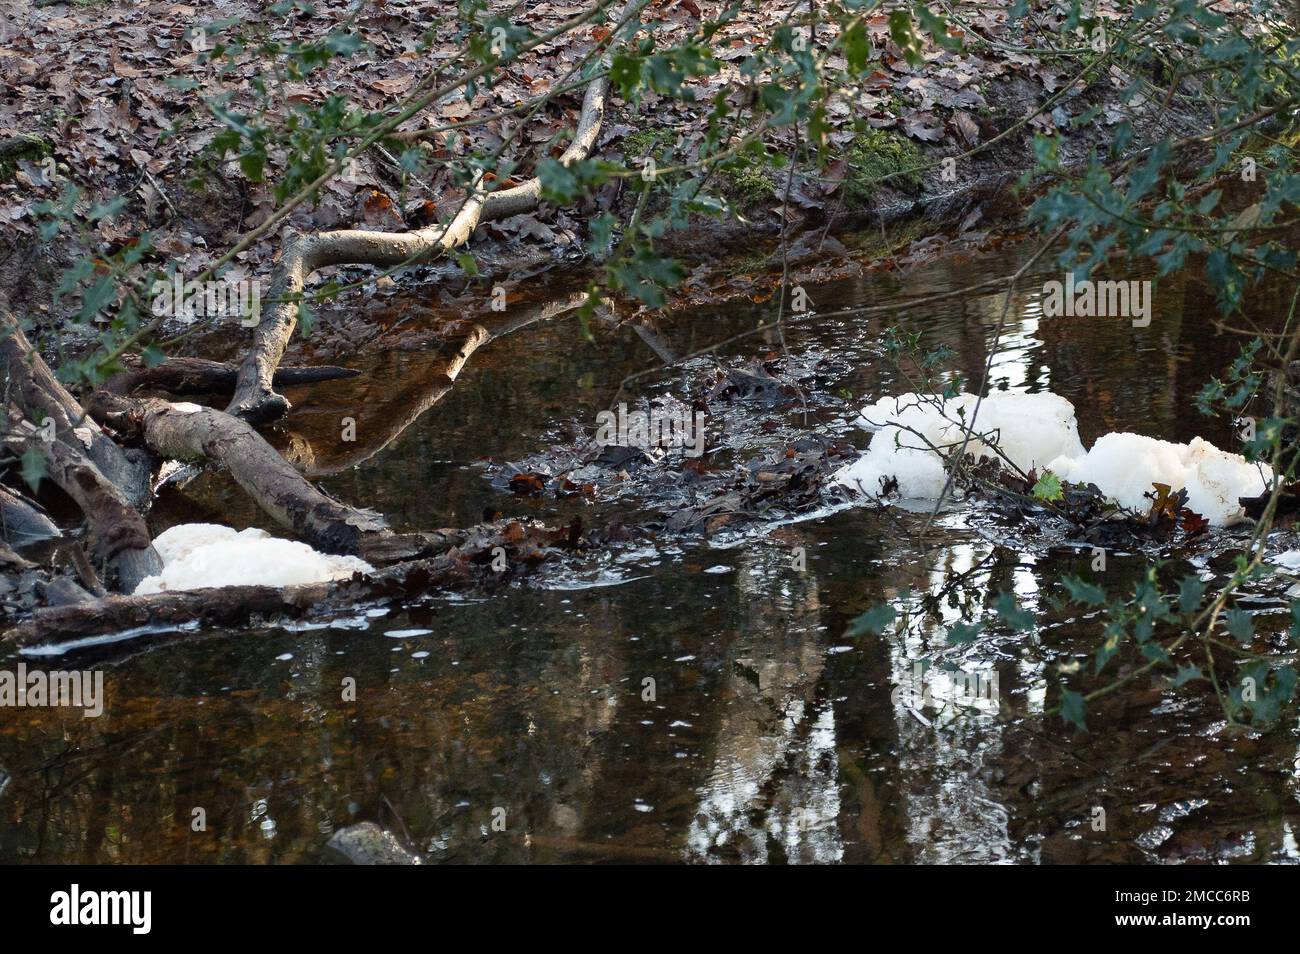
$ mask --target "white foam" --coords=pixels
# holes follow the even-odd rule
[[[242,531],[216,524],[185,524],[171,528],[158,536],[153,543],[164,563],[162,573],[144,579],[135,590],[136,594],[244,585],[285,586],[322,582],[350,577],[354,572],[369,573],[374,568],[357,557],[323,554],[300,542],[274,538],[264,531],[252,528]]]
[[[1185,445],[1118,431],[1102,436],[1086,453],[1080,443],[1073,405],[1058,394],[992,394],[981,403],[974,430],[989,441],[973,436],[967,445],[968,456],[995,456],[988,443],[995,443],[1007,458],[1024,472],[1049,470],[1064,480],[1080,484],[1095,484],[1107,498],[1124,507],[1144,512],[1151,502],[1143,496],[1157,483],[1188,491],[1187,506],[1217,526],[1231,524],[1243,515],[1237,498],[1258,495],[1266,491],[1272,473],[1266,465],[1256,465],[1198,438]],[[833,479],[871,496],[880,496],[883,478],[896,478],[900,497],[938,498],[947,479],[943,461],[961,446],[964,425],[974,414],[975,396],[966,393],[945,401],[906,394],[881,400],[863,409],[858,423],[877,432],[865,455],[836,472]]]
[[[1237,521],[1243,514],[1237,498],[1256,496],[1267,491],[1272,475],[1268,465],[1250,463],[1239,455],[1222,451],[1209,442],[1197,437],[1187,444],[1177,444],[1126,432],[1113,432],[1100,437],[1086,455],[1073,459],[1062,457],[1049,463],[1049,469],[1063,479],[1078,484],[1095,484],[1107,497],[1121,506],[1144,512],[1152,502],[1143,495],[1153,491],[1155,483],[1167,485],[1174,491],[1185,489],[1189,492],[1186,507],[1206,518],[1214,526],[1224,526]]]
[[[976,395],[964,394],[945,400],[925,398],[912,394],[884,398],[862,410],[857,423],[877,432],[865,456],[836,472],[835,480],[876,497],[880,494],[881,478],[891,476],[898,480],[900,497],[938,498],[946,481],[943,458],[958,451],[963,439],[963,426],[974,417],[976,432],[998,445],[1004,455],[1023,471],[1042,470],[1053,458],[1083,455],[1073,408],[1068,400],[1053,394],[998,394],[984,398],[975,417]],[[988,443],[973,435],[966,446],[968,456],[996,456]]]

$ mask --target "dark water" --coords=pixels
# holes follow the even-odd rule
[[[1059,619],[1027,636],[994,631],[958,651],[942,639],[955,608],[901,640],[843,635],[854,615],[905,590],[920,593],[982,563],[964,597],[977,609],[1001,589],[1036,607],[1061,571],[1088,573],[1086,553],[996,537],[961,511],[949,513],[924,543],[917,537],[926,515],[851,509],[753,534],[726,547],[670,538],[596,557],[484,595],[441,597],[305,627],[196,635],[99,658],[72,655],[40,665],[103,668],[108,695],[104,716],[84,719],[78,710],[0,709],[0,861],[302,862],[316,860],[334,828],[374,820],[433,861],[1143,862],[1296,860],[1300,758],[1293,719],[1267,735],[1228,734],[1212,693],[1139,681],[1093,707],[1086,736],[1043,714],[1054,701],[1055,667],[1098,643],[1096,621]],[[587,343],[570,320],[506,337],[478,354],[448,396],[384,450],[323,480],[337,495],[378,508],[402,528],[473,524],[488,509],[547,517],[584,511],[582,503],[513,497],[485,479],[483,461],[516,460],[590,427],[628,374],[654,365],[654,354],[632,333],[601,332]],[[1151,327],[1134,329],[1123,319],[1039,319],[1037,294],[1017,294],[993,374],[993,387],[1055,391],[1075,402],[1085,444],[1116,428],[1182,441],[1199,434],[1227,446],[1231,436],[1191,408],[1191,396],[1236,355],[1240,340],[1214,330],[1211,298],[1193,271],[1158,283]],[[849,401],[821,396],[809,426],[864,442],[846,422],[857,405],[907,386],[880,353],[881,329],[894,321],[949,346],[967,380],[979,380],[1002,305],[998,293],[960,298],[889,317],[814,319],[786,328],[790,353],[833,355],[826,395],[847,389]],[[338,419],[354,415],[363,445],[416,400],[434,357],[423,351],[357,360],[367,377],[289,394],[299,407],[280,443],[309,447],[325,472]],[[1015,249],[898,275],[880,275],[810,290],[820,311],[940,292],[1015,270]],[[892,691],[921,661],[995,671],[1005,712],[913,710]],[[184,518],[247,525],[260,519],[220,478],[204,477],[159,504],[155,529]],[[672,316],[658,330],[679,354],[700,348],[770,317],[771,308],[731,306]],[[637,384],[654,393],[689,393],[709,368],[702,360]],[[780,349],[771,332],[737,342],[722,354],[740,358]],[[1112,555],[1104,582],[1119,586],[1137,570],[1135,559]],[[1285,303],[1265,295],[1250,305],[1254,320],[1274,319]],[[1030,290],[1057,276],[1042,268],[1022,284]],[[196,807],[206,814],[206,831],[191,830]],[[598,522],[612,508],[593,505],[587,522]],[[346,679],[356,683],[356,701],[341,699]],[[798,546],[808,557],[803,572],[791,566]]]

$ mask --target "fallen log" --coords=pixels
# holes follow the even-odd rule
[[[383,516],[371,510],[350,507],[316,488],[245,421],[221,411],[190,405],[182,406],[158,399],[122,398],[100,390],[87,402],[97,418],[111,423],[118,432],[140,439],[152,452],[164,458],[211,463],[226,470],[258,506],[280,524],[325,552],[356,555],[376,564],[426,555],[442,546],[446,537],[436,533],[397,534],[388,528]]]
[[[48,442],[38,435],[24,433],[20,430],[5,438],[5,445],[21,454],[34,445],[44,458],[47,476],[74,501],[85,516],[89,526],[87,540],[92,558],[100,569],[100,575],[113,590],[131,593],[144,578],[162,571],[162,560],[152,546],[143,517],[130,504],[122,490],[105,476],[83,452],[79,443],[79,435],[69,434],[71,442],[58,438]],[[19,409],[11,407],[11,417],[20,415]]]
[[[21,453],[34,445],[46,461],[48,477],[75,501],[88,521],[90,551],[108,585],[119,592],[132,592],[143,578],[161,571],[162,561],[152,546],[144,520],[136,508],[148,500],[148,461],[143,453],[128,455],[88,416],[77,401],[57,379],[26,336],[4,299],[0,296],[0,367],[4,368],[10,402],[5,409],[12,425],[4,444]],[[53,421],[53,433],[42,432],[45,420]]]
[[[270,302],[254,331],[253,347],[239,369],[238,383],[227,412],[256,424],[278,418],[289,411],[289,401],[273,390],[273,377],[296,326],[299,304],[306,281],[319,269],[346,264],[391,267],[428,262],[468,242],[479,222],[517,214],[536,207],[540,200],[541,182],[537,176],[513,188],[491,193],[484,190],[481,174],[473,182],[458,214],[449,224],[396,233],[348,230],[289,236],[269,287]],[[558,161],[566,165],[586,158],[596,143],[602,123],[609,84],[604,75],[589,82],[573,140]]]
[[[29,340],[9,308],[7,298],[0,291],[0,365],[6,372],[9,383],[8,399],[30,415],[40,417],[30,423],[39,424],[46,418],[54,419],[56,435],[65,440],[71,439],[72,431],[81,431],[75,439],[85,447],[85,455],[107,480],[118,488],[133,507],[146,506],[150,496],[149,482],[150,466],[145,454],[124,451],[101,428],[98,423],[88,417],[77,400],[58,380]]]
[[[299,618],[313,611],[334,612],[360,601],[408,598],[439,588],[502,580],[535,565],[561,550],[581,544],[574,528],[551,529],[535,523],[502,521],[461,530],[442,530],[433,534],[443,540],[443,552],[431,557],[399,563],[364,576],[357,574],[346,580],[280,588],[265,586],[236,586],[108,598],[37,609],[30,618],[0,634],[0,642],[19,648],[65,641],[74,633],[77,639],[99,635],[177,630],[189,623],[212,627],[252,624]],[[498,572],[492,563],[504,555],[506,569]]]
[[[61,532],[51,519],[33,502],[5,487],[0,486],[0,535],[6,543],[20,545],[60,536]]]

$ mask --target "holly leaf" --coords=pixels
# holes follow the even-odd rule
[[[1082,731],[1087,731],[1086,720],[1086,704],[1083,696],[1079,693],[1063,688],[1061,694],[1060,715],[1066,721],[1074,725]]]
[[[954,646],[969,644],[974,641],[982,631],[982,624],[969,624],[962,622],[958,622],[950,626],[947,632],[947,643]]]
[[[1206,588],[1204,582],[1195,576],[1187,576],[1179,584],[1179,591],[1178,604],[1180,611],[1189,615],[1200,607]]]
[[[34,492],[38,490],[40,482],[46,474],[46,459],[43,450],[33,442],[29,442],[21,457],[21,474],[24,480]]]
[[[1100,588],[1077,577],[1067,575],[1062,577],[1062,582],[1074,602],[1090,606],[1098,606],[1104,604],[1106,600],[1105,591]]]
[[[848,636],[860,636],[866,634],[881,635],[894,620],[897,614],[890,604],[880,604],[868,610],[853,620],[847,632]]]
[[[301,333],[303,338],[307,338],[311,336],[315,323],[315,318],[313,310],[307,305],[305,301],[299,301],[298,306],[298,320]]]
[[[1002,592],[994,602],[994,608],[1002,620],[1014,631],[1027,631],[1034,629],[1035,621],[1033,615],[1017,605],[1013,594]]]
[[[1229,633],[1246,645],[1253,640],[1254,635],[1252,615],[1248,611],[1237,609],[1227,611],[1224,615],[1225,625]]]

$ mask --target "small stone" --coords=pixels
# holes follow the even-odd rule
[[[344,863],[363,865],[409,865],[422,863],[419,856],[406,850],[394,835],[372,822],[363,822],[336,831],[325,847]]]

